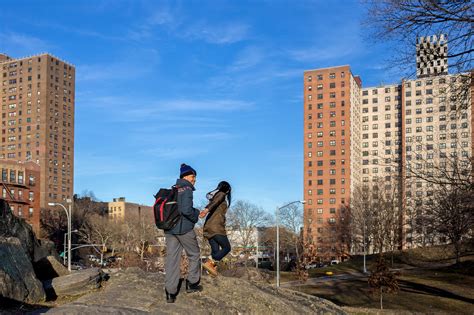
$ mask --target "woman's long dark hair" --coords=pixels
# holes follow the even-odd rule
[[[211,200],[217,192],[222,192],[226,194],[227,201],[229,207],[231,203],[231,187],[229,183],[225,181],[221,181],[218,185],[217,188],[207,194],[206,196],[208,200]]]

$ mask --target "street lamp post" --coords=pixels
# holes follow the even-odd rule
[[[365,274],[367,273],[366,264],[366,239],[365,232],[366,226],[365,228],[366,222],[365,224],[365,219],[364,217],[363,230],[363,252],[364,250],[363,257],[363,273]]]
[[[279,216],[280,210],[293,204],[298,203],[304,204],[307,202],[304,200],[297,200],[299,201],[294,201],[287,204],[281,207],[277,208],[276,213],[276,227],[277,239],[276,243],[277,247],[276,256],[276,265],[277,269],[276,273],[277,281],[277,287],[280,287],[280,259],[279,254],[280,250],[279,233]]]
[[[63,254],[63,263],[65,266],[66,262],[66,256],[67,258],[66,249],[67,247],[66,242],[66,238],[68,234],[66,233],[64,234],[63,249],[64,247]],[[77,229],[73,231],[71,231],[71,235],[73,233],[77,233],[78,231]]]
[[[71,204],[72,206],[72,200],[70,199],[65,200],[68,204],[69,212],[64,205],[60,203],[56,203],[52,202],[48,203],[49,206],[61,206],[66,213],[67,218],[68,232],[67,230],[68,240],[68,252],[67,256],[68,260],[68,270],[71,271],[71,236],[72,216],[72,209]]]

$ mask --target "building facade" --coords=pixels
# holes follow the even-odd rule
[[[125,197],[120,197],[118,198],[114,198],[113,201],[108,203],[108,213],[109,219],[121,221],[131,219],[137,219],[139,220],[144,219],[154,223],[153,220],[154,215],[153,212],[153,208],[149,206],[137,204],[135,203],[127,202]]]
[[[33,162],[20,163],[11,161],[0,161],[0,167],[2,171],[0,182],[2,190],[2,198],[8,202],[13,213],[18,217],[25,219],[32,227],[35,233],[38,234],[40,229],[40,166]]]
[[[304,197],[307,202],[304,208],[304,236],[305,242],[316,245],[317,252],[322,253],[339,257],[347,254],[348,249],[342,244],[335,244],[338,232],[336,224],[343,216],[354,188],[360,180],[360,123],[360,99],[361,79],[353,75],[349,66],[336,67],[305,71],[304,76],[305,119],[304,128]]]
[[[0,67],[2,75],[2,80],[0,92],[1,102],[2,130],[0,153],[0,161],[33,162],[40,166],[40,205],[43,209],[50,202],[62,202],[73,196],[74,163],[74,119],[75,97],[75,67],[49,54],[43,54],[22,58],[13,58],[0,53]]]
[[[343,257],[340,244],[335,243],[340,239],[336,226],[343,224],[344,217],[340,212],[349,205],[355,188],[360,185],[373,185],[392,191],[397,197],[398,202],[393,210],[400,212],[400,247],[407,248],[419,246],[434,241],[424,239],[423,223],[418,220],[425,199],[433,195],[433,184],[414,175],[437,176],[439,170],[461,167],[468,170],[472,168],[471,161],[473,154],[473,120],[472,91],[459,95],[460,89],[469,89],[464,80],[470,80],[471,74],[447,75],[447,46],[445,37],[419,38],[417,48],[417,78],[409,80],[402,79],[400,83],[373,87],[363,87],[359,78],[352,75],[349,66],[336,67],[304,71],[304,195],[307,202],[304,208],[304,239],[322,253],[329,251],[329,258]],[[452,165],[453,161],[464,165]]]

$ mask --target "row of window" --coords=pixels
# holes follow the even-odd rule
[[[329,155],[331,156],[335,156],[336,154],[336,150],[329,150]],[[317,151],[316,154],[317,157],[322,157],[323,155],[323,151]],[[341,149],[340,152],[341,155],[345,155],[345,149]],[[308,152],[308,157],[311,158],[312,156],[312,152]]]
[[[325,113],[321,112],[316,113],[316,119],[322,119],[324,115],[323,114]],[[329,114],[330,117],[336,117],[336,111],[330,111]],[[310,120],[314,119],[313,118],[313,114],[311,113],[307,115],[307,119]],[[345,112],[343,109],[341,112],[341,116],[345,116]]]
[[[323,176],[324,174],[324,170],[317,170],[317,176]],[[336,169],[329,169],[329,174],[332,175],[336,175]],[[313,172],[312,170],[308,170],[308,176],[312,176]],[[342,175],[345,175],[345,169],[343,168],[341,169],[340,170]]]
[[[318,74],[315,76],[318,81],[324,80],[323,79],[323,74]],[[331,79],[335,79],[336,77],[336,73],[329,73],[328,78]],[[313,77],[310,74],[307,78],[308,83],[309,82],[312,82]],[[343,78],[345,77],[345,72],[340,72],[340,77]]]
[[[336,108],[336,102],[328,102],[329,106],[329,108]],[[317,105],[317,109],[319,110],[324,109],[324,104],[322,103],[318,103]],[[345,106],[345,102],[343,99],[340,103],[341,107],[343,107]],[[308,110],[313,110],[313,108],[312,104],[308,104]]]
[[[330,140],[329,142],[329,146],[336,146],[336,140]],[[318,141],[317,143],[317,147],[322,147],[324,146],[324,142],[322,141]],[[341,145],[345,145],[345,140],[343,139],[339,141]],[[312,148],[312,142],[308,142],[307,145],[308,148]]]
[[[19,189],[16,192],[15,188],[9,188],[9,193],[4,187],[2,193],[2,197],[3,199],[18,200],[23,200],[23,190]],[[34,200],[34,192],[32,191],[28,191],[28,200],[31,202],[35,201]]]
[[[379,173],[379,169],[377,167],[370,169],[368,168],[363,168],[362,171],[363,174],[369,174],[370,170],[371,170],[373,174],[374,172],[375,174]],[[388,166],[384,168],[384,171],[387,173],[397,172],[400,171],[400,168],[396,167],[392,167]]]
[[[319,168],[320,167],[324,165],[324,161],[322,160],[318,160],[317,162],[316,160],[316,164]],[[335,159],[333,159],[329,161],[329,165],[331,166],[335,166],[337,162]],[[313,161],[308,161],[308,167],[312,167],[313,165]],[[340,162],[341,165],[345,165],[345,159],[341,159]]]
[[[322,195],[324,194],[324,190],[322,189],[317,189],[317,195]],[[332,188],[333,189],[329,189],[329,194],[336,194],[336,189]],[[313,192],[312,189],[309,189],[308,191],[308,195],[312,195]],[[345,194],[345,190],[343,187],[341,190],[341,194]]]
[[[387,93],[391,93],[392,89],[391,87],[386,87],[385,89],[384,87],[384,92]],[[369,90],[362,90],[362,95],[365,96],[369,95]],[[378,93],[378,89],[371,89],[372,95],[377,95]],[[401,86],[398,86],[393,88],[393,91],[399,91],[401,90]]]
[[[323,128],[324,125],[323,122],[320,122],[316,123],[317,128]],[[330,121],[329,126],[332,127],[336,127],[336,121]],[[345,120],[341,120],[340,123],[341,126],[345,126]],[[312,129],[313,123],[308,123],[308,129]]]
[[[336,84],[335,82],[331,82],[330,84],[329,82],[329,88],[331,89],[336,88]],[[318,84],[316,87],[317,90],[323,90],[323,84]],[[341,81],[340,84],[341,87],[345,87],[345,81]],[[312,91],[312,85],[308,85],[307,88],[308,91]]]
[[[329,94],[329,98],[336,98],[336,92],[330,92]],[[316,95],[317,99],[319,100],[323,99],[323,94],[321,93]],[[310,101],[312,100],[312,95],[310,94],[308,95],[307,96],[307,100]],[[345,91],[340,91],[341,97],[345,97]]]
[[[2,182],[6,183],[7,182],[13,183],[24,184],[24,173],[23,171],[19,171],[12,169],[9,170],[5,168],[2,168]],[[29,178],[28,185],[34,185],[35,181],[34,175],[30,175]]]
[[[330,130],[329,132],[329,136],[331,137],[335,137],[337,133],[335,130]],[[324,132],[322,131],[318,131],[316,134],[318,138],[320,138],[324,136]],[[311,139],[313,135],[311,132],[307,134],[307,136],[310,140]],[[345,130],[343,129],[339,131],[341,131],[341,136],[345,136]]]
[[[15,205],[10,205],[10,208],[13,213],[15,213],[16,216],[25,218],[23,211],[23,207],[21,206],[17,206],[19,207],[15,208]],[[33,217],[34,213],[34,209],[31,207],[29,207],[28,210],[28,217],[31,218]]]
[[[317,201],[315,203],[319,205],[324,204],[324,198],[323,198],[315,200]],[[336,198],[328,198],[329,204],[336,204]],[[308,205],[312,205],[313,204],[313,200],[311,199],[307,199]],[[345,204],[345,198],[341,198],[340,201],[341,204]]]
[[[317,214],[324,214],[324,212],[323,208],[317,208],[316,211]],[[313,213],[313,209],[311,208],[307,208],[308,215],[311,216],[312,216]],[[330,214],[335,214],[336,212],[336,208],[330,208],[329,211]]]
[[[317,186],[321,186],[324,185],[324,181],[323,179],[319,179],[315,181]],[[336,179],[329,179],[329,184],[332,185],[336,185]],[[340,181],[341,185],[345,185],[345,178],[341,178]],[[313,182],[313,180],[308,180],[308,186],[312,186]]]

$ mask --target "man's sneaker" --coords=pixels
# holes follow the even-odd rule
[[[188,293],[199,292],[203,290],[203,288],[201,284],[200,286],[200,281],[199,279],[196,283],[192,284],[187,280],[186,281],[186,292]]]
[[[182,282],[185,280],[182,278],[180,278],[178,283],[177,292],[174,294],[170,294],[165,287],[166,299],[167,303],[174,303],[176,301],[176,297],[177,297],[180,291],[182,284]]]
[[[166,302],[169,303],[174,303],[176,300],[177,294],[170,294],[165,288],[166,298]]]
[[[212,259],[208,259],[203,265],[203,268],[207,270],[212,276],[217,276],[218,274],[216,267],[216,265]]]

